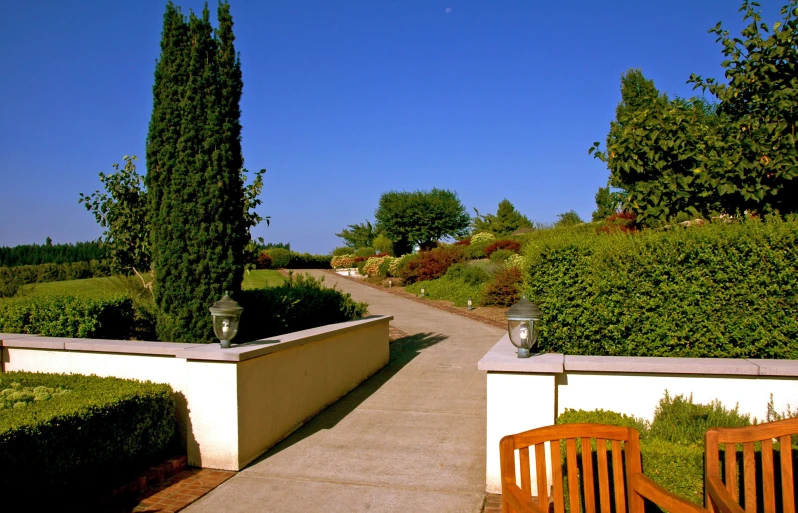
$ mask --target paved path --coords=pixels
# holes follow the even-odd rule
[[[320,512],[480,512],[485,494],[486,376],[476,368],[477,362],[502,335],[502,330],[327,273],[313,271],[316,276],[324,275],[327,285],[352,294],[355,299],[369,303],[369,313],[394,315],[392,325],[411,335],[391,343],[391,360],[388,366],[295,432],[258,460],[187,509],[189,513],[251,511],[316,513]]]

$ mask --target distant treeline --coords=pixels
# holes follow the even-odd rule
[[[43,245],[36,244],[22,245],[11,247],[0,246],[0,266],[9,267],[28,265],[53,264],[67,264],[79,262],[99,261],[105,259],[105,249],[100,241],[92,241],[62,244],[53,244],[49,236]]]
[[[263,244],[253,240],[254,245],[256,249],[255,253],[256,255],[262,251],[266,250],[279,248],[284,249],[289,251],[291,250],[290,243],[284,243],[280,242],[274,243],[267,243]]]

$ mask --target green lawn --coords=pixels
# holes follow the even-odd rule
[[[254,270],[244,274],[244,279],[241,287],[246,290],[253,289],[257,289],[271,287],[280,285],[285,282],[286,278],[276,270]]]
[[[128,288],[124,280],[117,277],[106,277],[32,284],[23,286],[24,295],[40,295],[59,294],[80,296],[95,295],[101,295],[126,292]],[[285,277],[275,270],[255,270],[244,274],[242,289],[254,289],[270,287],[280,285],[285,281]]]

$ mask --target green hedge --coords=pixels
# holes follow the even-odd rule
[[[564,354],[798,359],[798,290],[798,222],[774,220],[727,224],[721,223],[628,235],[620,234],[598,235],[587,225],[579,229],[539,231],[527,240],[524,250],[527,259],[526,290],[543,312],[540,341],[543,350]]]
[[[0,414],[0,489],[10,491],[33,509],[50,500],[67,507],[67,500],[82,496],[89,498],[98,491],[120,483],[166,456],[175,449],[176,419],[171,387],[167,385],[92,376],[7,372],[0,375],[0,389],[64,389],[68,392],[47,399],[34,401],[20,407],[3,408]]]
[[[91,260],[87,261],[58,264],[50,263],[35,265],[26,265],[10,267],[0,267],[0,282],[15,280],[22,284],[38,283],[112,276],[108,261]]]
[[[367,304],[353,300],[350,294],[323,286],[323,279],[317,280],[308,275],[292,276],[283,285],[262,289],[242,291],[238,302],[244,309],[241,318],[239,334],[233,342],[240,343],[311,328],[360,318],[367,314]]]
[[[329,269],[332,257],[329,255],[315,255],[307,253],[301,253],[291,252],[289,256],[289,262],[283,267],[290,269]]]
[[[129,339],[135,332],[138,316],[134,310],[134,303],[129,297],[118,295],[103,297],[76,297],[59,295],[11,298],[0,301],[0,332],[38,334],[54,337],[114,339]]]

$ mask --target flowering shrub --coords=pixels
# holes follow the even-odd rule
[[[489,244],[484,250],[486,256],[490,257],[493,252],[500,249],[509,250],[515,253],[519,252],[521,248],[521,244],[519,241],[508,239],[500,239],[502,240],[497,240]]]
[[[383,265],[387,259],[394,259],[388,255],[380,257],[372,257],[368,258],[362,268],[362,274],[371,277],[378,276],[382,275],[381,274],[380,270]]]
[[[388,269],[388,275],[394,277],[399,277],[401,268],[413,255],[411,254],[406,254],[402,256],[394,259],[390,261]]]
[[[493,234],[486,232],[481,232],[472,236],[470,243],[466,248],[466,256],[469,258],[484,258],[485,254],[484,250],[495,240],[495,236]]]
[[[487,232],[479,232],[471,237],[470,245],[478,245],[487,246],[491,241],[495,240],[495,236],[491,233]]]
[[[505,266],[509,268],[517,268],[523,271],[528,265],[528,259],[520,254],[512,254],[505,262]]]
[[[331,260],[330,264],[333,269],[348,268],[355,267],[356,263],[356,257],[352,254],[336,256],[334,256]]]

